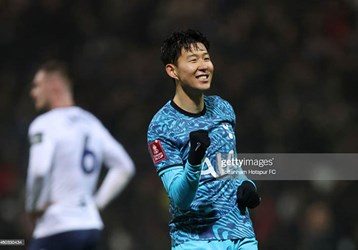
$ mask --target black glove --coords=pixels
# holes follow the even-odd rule
[[[258,206],[260,203],[261,199],[258,194],[254,185],[249,181],[243,181],[243,183],[238,187],[237,192],[237,203],[242,215],[244,215],[246,210],[246,207],[250,208],[254,208]]]
[[[202,160],[205,155],[206,149],[209,147],[210,143],[210,139],[208,135],[208,131],[204,130],[198,130],[190,133],[189,137],[190,141],[190,148],[189,152],[188,161],[191,165],[196,165],[200,164]]]

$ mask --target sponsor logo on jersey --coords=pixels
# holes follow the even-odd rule
[[[166,155],[161,144],[160,140],[156,140],[152,142],[149,145],[150,150],[152,158],[154,163],[157,164],[163,160],[166,159]]]
[[[35,145],[33,144],[41,143],[42,141],[43,135],[40,131],[39,133],[34,134],[30,136],[29,141],[30,141],[30,145]]]

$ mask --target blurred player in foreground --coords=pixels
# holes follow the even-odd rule
[[[173,250],[185,249],[226,249],[257,250],[257,243],[249,213],[247,208],[255,208],[260,202],[260,198],[257,193],[255,184],[245,176],[231,177],[220,175],[220,163],[218,159],[230,158],[236,154],[236,144],[234,128],[236,118],[232,107],[228,102],[217,96],[207,96],[203,94],[210,89],[214,68],[209,53],[209,42],[199,31],[188,30],[180,32],[175,32],[166,39],[161,48],[161,59],[165,66],[166,74],[175,81],[175,94],[173,99],[165,104],[156,114],[149,125],[148,134],[148,146],[158,174],[162,181],[170,199],[170,211],[172,215],[172,219],[169,224]]]
[[[125,150],[111,135],[98,119],[93,115],[74,104],[70,75],[66,65],[60,62],[50,61],[41,66],[34,77],[31,93],[36,109],[47,111],[35,119],[29,127],[30,152],[26,192],[26,210],[35,224],[30,250],[37,250],[44,249],[48,250],[61,249],[72,250],[97,249],[100,239],[100,235],[103,225],[99,212],[103,208],[122,191],[134,174],[135,170],[133,162]],[[108,167],[108,171],[100,187],[96,191],[96,186],[102,164]]]

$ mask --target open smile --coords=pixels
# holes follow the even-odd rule
[[[202,74],[195,77],[198,79],[204,81],[209,79],[209,74]]]

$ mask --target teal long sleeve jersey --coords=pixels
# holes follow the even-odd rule
[[[197,114],[192,114],[183,110],[172,101],[167,102],[154,116],[148,128],[148,147],[158,174],[161,178],[170,200],[169,210],[172,216],[169,226],[173,246],[178,245],[189,240],[220,240],[250,238],[255,236],[249,213],[241,214],[236,202],[236,192],[239,185],[247,178],[243,176],[236,178],[222,178],[219,159],[224,155],[236,155],[236,141],[234,129],[236,118],[233,108],[228,102],[217,96],[204,96],[205,109]],[[190,146],[189,139],[190,132],[200,129],[207,130],[211,141],[205,157],[201,165],[190,165],[187,161]]]

